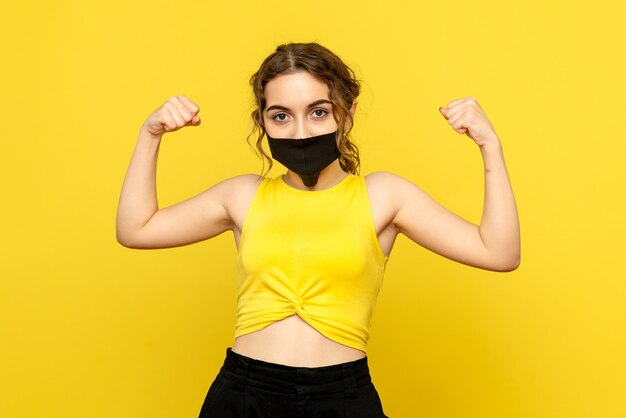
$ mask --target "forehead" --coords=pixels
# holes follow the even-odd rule
[[[318,99],[329,99],[329,89],[325,82],[309,73],[305,71],[301,71],[296,73],[279,75],[271,80],[265,85],[264,92],[266,103],[268,107],[275,104],[280,104],[288,107],[300,105],[305,105]]]

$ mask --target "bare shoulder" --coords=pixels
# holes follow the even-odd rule
[[[227,187],[250,187],[255,188],[262,183],[265,178],[256,174],[243,174],[239,175],[225,179],[217,184],[223,184]]]
[[[221,208],[222,217],[225,222],[231,218],[233,213],[237,213],[240,209],[248,204],[263,181],[264,177],[254,174],[242,174],[219,181],[187,201],[203,212],[209,207],[214,207]]]
[[[406,198],[414,193],[417,186],[400,176],[390,172],[382,171],[377,171],[369,174],[364,177],[365,184],[375,218],[381,219],[382,225],[386,225],[394,221],[398,213],[405,204]]]
[[[382,207],[393,214],[395,222],[399,213],[404,209],[409,208],[412,210],[425,204],[432,198],[421,188],[412,182],[394,173],[383,171],[379,171],[368,174],[365,178],[366,186],[372,205]]]
[[[382,171],[377,171],[369,174],[364,177],[367,188],[371,195],[375,195],[384,194],[387,198],[404,192],[408,189],[419,187],[408,180],[400,176],[390,172]]]
[[[213,186],[212,188],[218,189],[219,192],[223,193],[231,199],[238,200],[241,198],[245,198],[254,193],[263,181],[264,177],[254,174],[242,174],[221,181]]]
[[[391,182],[399,181],[397,180],[403,178],[393,173],[385,171],[378,171],[367,174],[365,177],[366,184],[374,186],[379,185],[387,185]]]

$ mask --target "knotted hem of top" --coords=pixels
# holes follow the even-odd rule
[[[354,349],[360,350],[367,355],[367,344],[343,338],[337,334],[330,335],[317,328],[315,322],[311,320],[306,311],[301,304],[294,304],[294,311],[287,312],[287,314],[271,322],[258,324],[252,327],[236,330],[234,337],[235,339],[253,332],[259,331],[276,322],[290,317],[297,314],[301,319],[324,337],[332,341]]]

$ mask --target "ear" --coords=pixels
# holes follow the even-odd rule
[[[352,122],[354,122],[354,118],[356,111],[357,103],[355,100],[352,105],[349,111],[350,114],[352,119]],[[345,127],[345,129],[349,129],[347,128],[351,127],[350,122],[349,120],[346,120]]]
[[[354,118],[356,111],[357,103],[355,100],[352,105],[350,111],[350,115],[351,113],[352,118]]]

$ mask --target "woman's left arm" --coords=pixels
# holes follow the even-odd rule
[[[466,264],[489,270],[500,271],[512,271],[520,265],[520,232],[518,215],[514,196],[505,164],[501,143],[493,127],[475,98],[471,96],[450,102],[447,108],[440,108],[441,113],[458,133],[467,135],[479,146],[484,162],[485,188],[483,215],[479,226],[464,220],[441,206],[415,185],[401,180],[392,181],[395,196],[399,206],[392,222],[398,231],[403,233],[413,240],[447,257]]]

